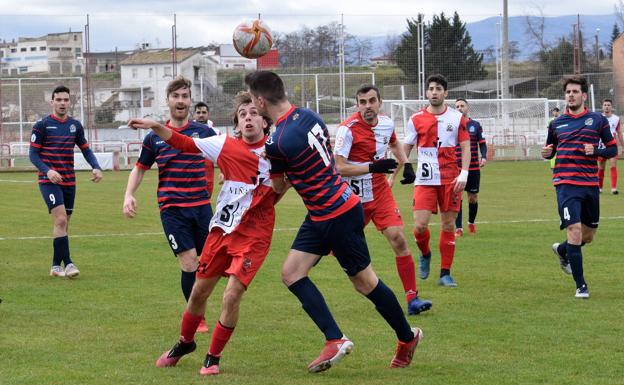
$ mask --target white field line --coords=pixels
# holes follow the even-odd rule
[[[92,238],[115,237],[131,237],[154,236],[162,236],[163,232],[144,232],[142,233],[114,233],[92,234],[70,235],[70,238]],[[559,220],[554,218],[552,219],[537,219],[515,220],[493,221],[477,221],[476,224],[507,224],[530,223],[553,222],[559,222]],[[21,240],[35,240],[52,239],[52,236],[24,236],[22,237],[0,237],[0,241]],[[299,230],[299,228],[275,228],[273,232],[294,232]],[[624,219],[624,216],[614,216],[610,217],[602,217],[601,220],[620,220]],[[430,225],[439,225],[439,223],[430,223]]]
[[[0,179],[0,183],[33,183],[36,181],[28,180],[16,180],[4,179]]]

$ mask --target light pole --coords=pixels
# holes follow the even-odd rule
[[[599,72],[600,59],[600,55],[599,36],[600,28],[596,28],[595,40],[595,44],[596,64],[596,72]]]

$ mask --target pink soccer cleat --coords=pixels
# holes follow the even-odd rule
[[[219,365],[220,357],[217,357],[210,354],[207,354],[202,367],[199,373],[203,376],[218,375],[220,372]]]
[[[414,327],[412,331],[414,335],[414,339],[407,343],[399,341],[396,350],[395,355],[392,360],[390,366],[392,368],[404,368],[410,365],[415,350],[423,336],[422,330],[420,328]]]
[[[196,342],[192,341],[188,343],[178,342],[171,350],[164,352],[156,362],[156,367],[174,367],[177,363],[183,356],[192,352],[196,349]]]
[[[327,340],[319,356],[319,357],[309,364],[308,369],[309,373],[315,373],[327,370],[338,362],[346,355],[352,352],[354,345],[345,335],[341,339]]]

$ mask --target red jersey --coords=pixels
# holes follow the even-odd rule
[[[389,143],[395,143],[397,139],[394,130],[394,124],[391,118],[379,114],[377,126],[371,126],[362,118],[360,113],[356,112],[341,124],[336,134],[335,145],[335,154],[344,157],[349,164],[356,164],[360,165],[369,164],[377,160],[386,159]],[[380,197],[380,193],[388,184],[383,173],[367,173],[362,175],[343,177],[350,185],[353,190],[360,198],[364,204]]]
[[[416,145],[418,152],[418,164],[415,185],[442,185],[451,184],[459,174],[459,168],[456,161],[455,146],[462,142],[471,140],[466,128],[466,121],[462,114],[454,109],[447,107],[444,112],[437,114],[432,114],[425,108],[417,112],[410,117],[406,129],[405,144]]]

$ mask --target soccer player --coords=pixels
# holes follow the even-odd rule
[[[541,155],[546,159],[550,159],[557,154],[555,167],[553,171],[553,181],[556,191],[560,221],[560,229],[566,229],[566,240],[552,245],[552,249],[559,259],[562,270],[572,275],[576,284],[575,298],[589,298],[589,290],[584,278],[581,247],[592,241],[599,223],[599,198],[596,156],[610,158],[617,155],[616,142],[611,133],[608,119],[598,113],[588,111],[584,104],[587,98],[588,86],[586,79],[580,76],[565,78],[563,87],[567,106],[567,111],[549,124],[546,145],[542,148]],[[600,140],[604,144],[604,148],[599,147]]]
[[[64,277],[73,278],[78,276],[80,272],[71,259],[70,254],[68,235],[69,221],[73,212],[75,197],[74,146],[78,146],[92,169],[92,181],[98,183],[103,177],[101,168],[84,135],[84,129],[81,123],[68,115],[71,103],[70,96],[70,90],[64,86],[58,86],[53,90],[51,102],[53,113],[36,122],[33,127],[29,152],[29,159],[38,170],[38,180],[41,193],[53,220],[53,255],[50,275],[56,277]],[[63,270],[61,263],[65,266]]]
[[[209,351],[200,371],[201,375],[219,375],[219,363],[222,351],[229,340],[238,321],[240,303],[243,295],[267,256],[271,242],[275,218],[274,206],[280,196],[272,190],[269,174],[269,161],[264,158],[264,143],[268,137],[271,121],[259,114],[248,93],[240,93],[236,98],[235,126],[241,133],[241,138],[234,138],[226,135],[191,139],[153,121],[141,120],[131,120],[128,125],[135,128],[151,128],[162,139],[175,148],[188,153],[199,153],[218,164],[224,175],[224,183],[218,198],[214,216],[210,224],[210,231],[200,259],[196,282],[182,319],[180,340],[157,360],[156,367],[175,366],[183,356],[195,350],[196,346],[194,339],[195,331],[203,317],[207,301],[221,276],[228,276],[228,282],[224,293],[221,314],[213,330]]]
[[[206,169],[203,156],[178,150],[172,147],[156,134],[151,132],[145,136],[140,156],[129,176],[123,204],[123,212],[129,219],[137,216],[137,203],[134,194],[139,187],[147,170],[156,162],[158,169],[158,180],[157,200],[164,232],[171,249],[179,262],[181,270],[181,287],[184,297],[188,302],[195,279],[195,275],[198,265],[198,256],[201,252],[208,233],[209,224],[212,214],[209,195],[207,190]],[[166,122],[166,127],[189,137],[202,138],[216,135],[210,127],[189,120],[189,111],[191,104],[191,82],[183,77],[179,77],[168,83],[166,91],[167,102],[170,112],[170,120]],[[201,331],[207,331],[202,324]]]
[[[337,260],[352,282],[356,290],[367,297],[395,332],[399,341],[390,367],[405,367],[409,365],[416,347],[422,336],[422,331],[418,328],[411,329],[394,294],[376,275],[372,268],[364,233],[364,218],[362,206],[358,198],[336,170],[334,157],[331,150],[328,131],[323,121],[312,111],[292,105],[287,99],[282,79],[275,73],[268,71],[257,71],[247,75],[245,79],[255,104],[259,111],[275,121],[276,130],[266,143],[266,153],[271,162],[271,178],[275,192],[282,193],[291,184],[302,198],[308,213],[291,247],[282,268],[282,279],[290,291],[299,299],[303,308],[325,336],[326,342],[318,358],[308,365],[309,372],[320,372],[328,369],[353,350],[353,343],[343,334],[333,317],[321,293],[308,276],[310,271],[319,261],[321,257],[332,251]]]
[[[624,148],[624,141],[620,125],[620,117],[614,114],[613,113],[612,99],[603,99],[602,104],[602,112],[609,122],[611,132],[612,136],[618,140],[621,148]],[[617,179],[618,175],[617,170],[617,152],[615,156],[609,159],[610,169],[611,190],[612,194],[616,195],[619,194],[617,187]],[[602,157],[598,157],[598,166],[599,188],[602,192],[606,163],[607,159]],[[600,147],[604,148],[601,142]]]
[[[222,133],[215,128],[212,121],[208,119],[210,114],[208,105],[203,102],[199,102],[195,104],[194,111],[194,121],[206,125],[214,131],[216,135],[220,135]],[[214,186],[214,164],[206,158],[205,162],[206,168],[207,184],[207,188],[209,196],[212,197],[213,190]]]
[[[455,252],[455,220],[460,207],[461,193],[466,185],[470,160],[470,138],[466,128],[466,120],[460,112],[446,106],[444,102],[448,94],[446,79],[441,75],[430,75],[426,82],[427,86],[426,93],[429,105],[411,116],[408,122],[404,144],[405,153],[408,158],[413,147],[417,146],[418,156],[418,164],[413,198],[414,234],[417,245],[421,252],[419,260],[420,279],[427,279],[430,272],[431,252],[429,244],[430,236],[428,225],[432,214],[440,211],[441,228],[439,244],[441,263],[439,286],[454,287],[458,285],[450,274]],[[457,164],[455,148],[459,144],[461,148],[461,171]]]
[[[476,234],[476,227],[475,222],[478,209],[478,194],[480,186],[480,169],[486,165],[487,161],[487,147],[482,127],[478,121],[469,118],[469,106],[467,100],[463,98],[458,98],[455,102],[455,108],[463,115],[466,120],[467,131],[470,137],[470,162],[467,182],[465,188],[469,202],[469,207],[468,228],[470,234]],[[460,200],[460,205],[456,220],[456,225],[455,236],[459,237],[463,235],[462,217],[462,203]],[[461,166],[461,146],[457,145],[456,151],[458,166]],[[479,159],[479,152],[482,157]]]
[[[402,218],[392,193],[391,187],[384,176],[385,173],[393,173],[393,169],[404,167],[404,184],[413,182],[415,177],[412,166],[405,156],[401,144],[395,136],[393,119],[379,113],[382,101],[378,88],[372,85],[364,85],[357,90],[356,95],[357,111],[341,124],[336,135],[335,148],[335,158],[337,169],[363,204],[365,226],[372,220],[375,226],[387,239],[395,254],[396,267],[404,289],[408,306],[408,314],[413,315],[429,310],[433,304],[429,301],[419,299],[418,294],[414,261],[404,235]],[[386,158],[388,148],[397,160]]]

